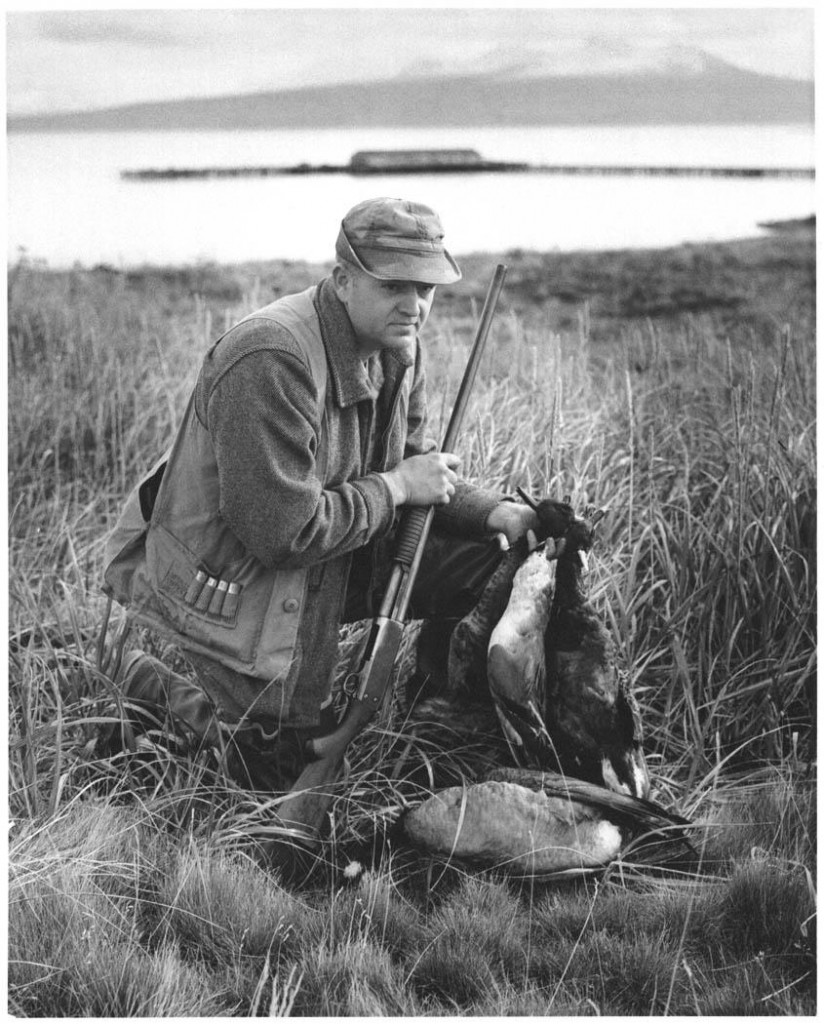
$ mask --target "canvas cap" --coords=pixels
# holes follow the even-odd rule
[[[336,253],[339,258],[352,262],[372,277],[382,280],[407,280],[435,285],[453,283],[461,279],[461,271],[443,244],[443,229],[438,215],[430,208],[420,203],[394,198],[377,198],[362,202],[351,209],[343,219],[336,243]]]

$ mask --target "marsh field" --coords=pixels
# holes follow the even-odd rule
[[[698,861],[686,871],[617,864],[602,874],[562,883],[526,882],[452,863],[434,865],[396,842],[370,843],[383,807],[406,797],[396,761],[402,743],[386,724],[359,740],[349,784],[339,795],[327,857],[302,885],[287,884],[252,856],[267,810],[221,775],[208,751],[195,756],[148,740],[135,756],[96,758],[94,733],[114,715],[113,621],[102,652],[97,643],[106,603],[99,586],[104,535],[133,484],[169,442],[206,348],[238,315],[315,281],[325,268],[301,263],[52,271],[23,260],[10,269],[8,351],[10,838],[8,1010],[27,1017],[219,1016],[810,1015],[815,1012],[815,229],[802,223],[757,239],[649,251],[479,254],[463,258],[464,280],[441,290],[425,332],[432,422],[445,426],[489,279],[497,261],[510,268],[460,450],[471,481],[607,507],[588,580],[591,596],[617,640],[641,706],[655,801],[691,819]],[[461,771],[461,749],[448,743],[421,756]]]

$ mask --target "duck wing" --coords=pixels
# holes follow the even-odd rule
[[[625,674],[619,669],[617,651],[613,639],[591,607],[584,603],[576,607],[563,609],[551,619],[546,635],[546,654],[549,696],[546,708],[547,727],[560,763],[566,770],[630,795],[644,797],[649,795],[650,779],[642,749],[640,715]]]
[[[554,772],[515,768],[497,768],[484,775],[485,781],[507,782],[561,799],[566,799],[581,807],[585,806],[620,828],[623,834],[622,854],[625,858],[631,851],[634,860],[646,863],[663,863],[686,858],[693,859],[696,855],[687,831],[691,824],[688,819],[648,799],[619,793],[605,787]]]

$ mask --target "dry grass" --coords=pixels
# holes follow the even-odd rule
[[[465,474],[485,484],[595,502],[611,509],[603,523],[591,587],[637,684],[658,800],[695,819],[703,857],[699,874],[679,876],[623,867],[601,878],[553,888],[429,864],[395,842],[386,823],[435,778],[474,771],[497,750],[424,735],[410,745],[399,716],[360,739],[349,784],[339,792],[327,861],[296,891],[255,862],[253,839],[267,830],[270,811],[224,779],[208,755],[193,759],[154,747],[130,762],[96,763],[90,748],[97,727],[114,713],[112,680],[97,666],[96,641],[104,604],[98,588],[103,535],[138,473],[169,441],[204,348],[223,323],[268,298],[253,267],[114,277],[92,272],[53,274],[19,266],[10,283],[9,395],[10,553],[10,1010],[24,1016],[379,1015],[814,1014],[814,960],[815,356],[808,242],[783,239],[780,261],[773,246],[706,250],[736,303],[678,315],[670,287],[666,318],[618,317],[629,277],[617,254],[569,258],[572,277],[606,289],[575,301],[549,299],[524,309],[540,260],[531,254],[513,258],[509,289],[521,306],[501,316],[463,444]],[[448,294],[427,340],[434,421],[448,416],[471,330],[469,274],[467,291]],[[692,264],[706,286],[706,265],[677,253],[650,255],[656,289],[666,291],[668,265],[680,289]],[[302,268],[284,267],[266,281],[270,291],[301,285]],[[353,882],[342,871],[354,858],[365,867]]]

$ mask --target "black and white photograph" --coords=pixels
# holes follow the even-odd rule
[[[39,7],[6,10],[8,881],[6,1014],[20,1018],[812,1017],[816,1016],[817,594],[815,16],[813,6],[383,6]]]

